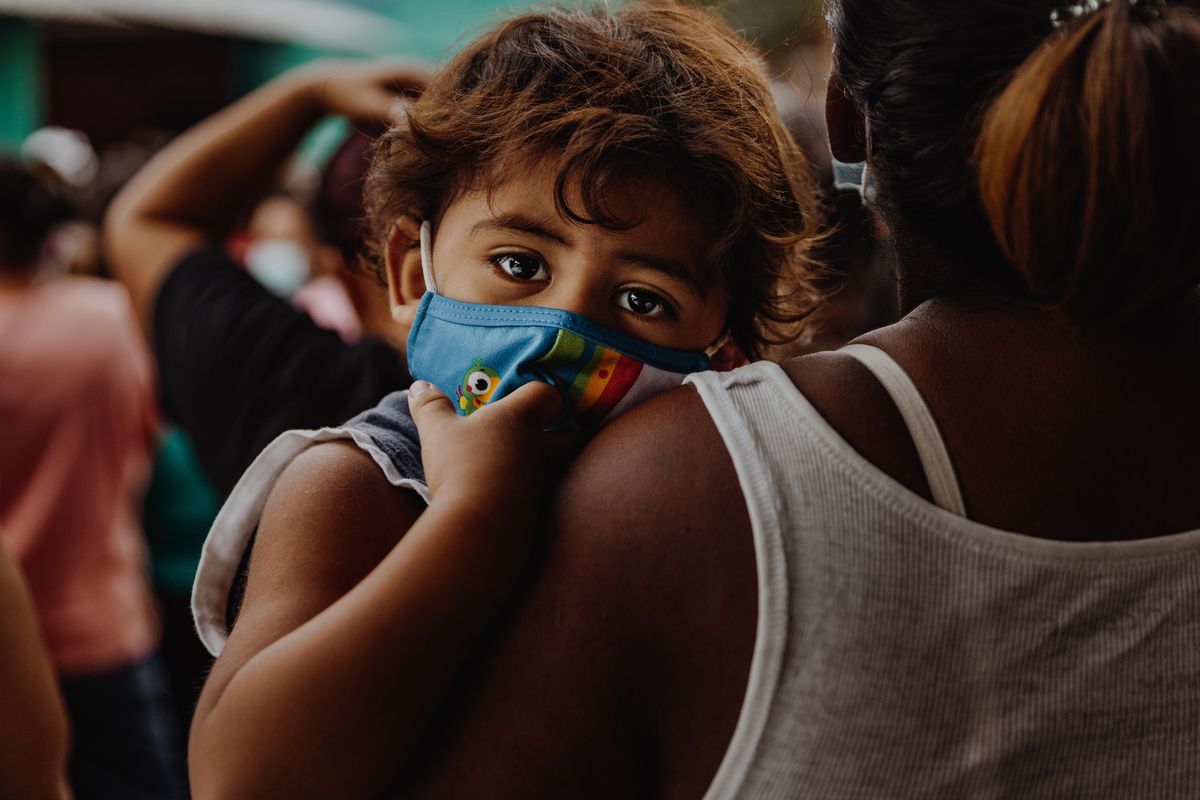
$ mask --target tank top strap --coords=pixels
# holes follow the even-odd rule
[[[948,511],[966,517],[965,506],[954,468],[934,418],[918,389],[903,368],[886,352],[874,346],[862,344],[849,344],[837,351],[856,359],[875,375],[895,403],[909,431],[916,448],[936,505]]]

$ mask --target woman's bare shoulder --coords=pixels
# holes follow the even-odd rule
[[[732,734],[745,691],[757,620],[757,572],[749,517],[731,457],[698,392],[689,385],[641,405],[607,429],[573,464],[553,508],[552,525],[562,557],[581,564],[601,564],[600,577],[609,582],[594,597],[620,597],[625,653],[642,653],[635,677],[641,700],[654,716],[664,795],[700,796],[715,773]]]
[[[685,387],[639,405],[600,433],[567,469],[550,508],[544,548],[526,586],[468,677],[470,701],[449,712],[411,792],[423,797],[462,795],[486,786],[495,795],[599,797],[646,795],[648,784],[699,797],[717,769],[735,725],[747,681],[757,616],[757,588],[752,535],[734,467],[695,389]]]
[[[642,403],[604,429],[573,462],[558,492],[558,513],[570,513],[577,503],[586,506],[600,503],[616,514],[632,513],[631,523],[644,520],[646,512],[656,514],[693,509],[697,501],[731,497],[739,503],[730,503],[727,512],[739,511],[740,497],[731,461],[720,436],[697,391],[688,385]],[[609,493],[653,499],[646,508],[632,508]],[[709,491],[718,483],[723,491]]]

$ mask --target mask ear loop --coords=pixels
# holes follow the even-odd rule
[[[703,351],[706,356],[710,358],[718,352],[729,341],[731,333],[728,327],[717,340]]]
[[[427,290],[437,295],[438,291],[432,267],[431,244],[431,223],[426,220],[421,223],[419,238],[419,243],[423,276]]]

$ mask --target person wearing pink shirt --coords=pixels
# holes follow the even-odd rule
[[[73,733],[68,771],[76,797],[167,798],[179,795],[173,728],[166,708],[167,688],[157,656],[160,632],[147,580],[147,557],[139,519],[139,500],[149,475],[155,420],[151,360],[137,330],[127,294],[119,285],[90,279],[36,280],[37,257],[46,232],[60,212],[55,201],[22,166],[0,161],[0,437],[0,542],[24,575],[51,662],[58,675]]]

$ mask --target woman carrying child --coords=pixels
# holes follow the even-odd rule
[[[1200,13],[1193,2],[1000,3],[843,0],[830,4],[836,54],[829,113],[835,156],[867,165],[864,192],[896,249],[905,319],[840,352],[695,376],[690,387],[648,401],[602,431],[572,463],[551,502],[544,546],[530,547],[559,437],[540,431],[560,414],[559,393],[536,382],[461,419],[445,394],[419,382],[409,405],[422,437],[429,506],[393,489],[362,450],[339,443],[308,449],[293,461],[274,487],[259,526],[246,602],[202,701],[191,752],[199,796],[375,796],[382,790],[419,797],[1190,796],[1198,779],[1200,515],[1195,504],[1199,341],[1196,194],[1178,190],[1177,176],[1200,174]],[[414,244],[405,222],[388,229],[393,255]],[[495,629],[483,627],[514,584],[519,588]],[[416,211],[448,225],[450,207]],[[439,284],[443,250],[433,249],[430,267]],[[759,96],[742,82],[736,94],[749,104]],[[543,265],[509,265],[528,279]],[[391,288],[400,318],[407,297]],[[646,208],[670,213],[658,196]]]

